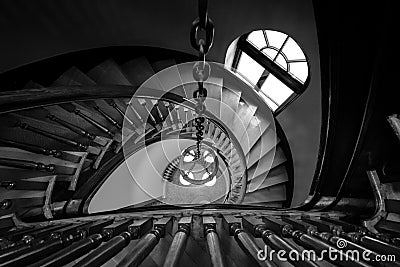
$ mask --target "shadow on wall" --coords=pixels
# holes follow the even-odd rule
[[[321,109],[320,105],[321,99],[319,86],[312,86],[311,83],[307,91],[282,112],[277,118],[283,129],[288,140],[292,154],[295,174],[294,186],[295,186],[292,206],[302,203],[309,192],[315,170],[318,155],[321,119]]]

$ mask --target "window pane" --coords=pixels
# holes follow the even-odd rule
[[[278,107],[278,105],[277,105],[268,97],[263,93],[260,90],[259,94],[266,102],[272,111],[275,111]]]
[[[290,63],[290,73],[300,80],[300,81],[304,83],[306,80],[308,76],[308,66],[307,62],[292,62],[294,63]]]
[[[256,48],[260,49],[266,46],[266,41],[264,37],[263,31],[259,30],[260,31],[254,31],[251,33],[249,35],[247,39],[249,42],[253,44]]]
[[[239,62],[237,68],[237,72],[238,72],[249,80],[253,85],[257,84],[258,81],[262,74],[264,70],[264,68],[245,53],[242,53],[240,57]]]
[[[276,62],[278,65],[279,66],[285,70],[287,70],[287,63],[284,57],[283,57],[280,53],[276,59]]]
[[[271,46],[275,47],[279,49],[283,44],[287,36],[286,34],[280,32],[268,30],[266,30],[267,38],[268,38],[269,46]]]
[[[261,88],[262,93],[263,92],[272,99],[278,104],[280,105],[293,94],[293,91],[284,84],[274,76],[270,74],[264,83]]]
[[[296,42],[291,38],[289,38],[284,47],[282,50],[282,51],[286,56],[289,60],[304,59],[305,59],[305,56],[303,52]]]
[[[277,51],[271,48],[265,48],[267,49],[263,49],[262,52],[263,53],[269,57],[267,58],[270,58],[272,60],[276,57],[277,53]]]

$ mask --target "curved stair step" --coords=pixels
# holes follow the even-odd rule
[[[249,193],[246,194],[242,203],[243,204],[250,204],[263,203],[270,202],[285,201],[286,199],[286,186],[283,184],[278,184],[273,186],[265,188]]]
[[[154,79],[148,80],[151,76],[152,77],[155,73],[150,63],[146,57],[138,57],[127,62],[120,67],[125,76],[131,84],[135,86],[139,86],[146,82],[146,86],[150,88],[157,89],[162,89],[161,85],[158,79]]]
[[[244,153],[246,156],[256,143],[258,141],[259,137],[263,135],[264,133],[268,128],[270,124],[270,122],[262,118],[260,114],[256,112],[256,113],[250,121],[250,122],[245,132],[241,138],[240,137],[239,141],[241,144]]]
[[[253,147],[251,149],[246,156],[246,158],[247,166],[251,166],[270,151],[271,150],[279,144],[280,140],[276,135],[274,130],[272,129],[268,129],[257,141]]]
[[[267,175],[264,173],[258,176],[253,178],[252,180],[248,181],[247,188],[247,192],[253,192],[257,190],[261,190],[261,189],[279,184],[284,183],[288,181],[288,177],[286,169],[284,166],[280,166],[270,170]]]
[[[223,78],[211,77],[205,82],[204,81],[204,86],[207,90],[207,97],[205,101],[205,103],[207,110],[213,114],[216,118],[220,118],[221,110],[220,112],[221,107],[222,95]]]
[[[184,65],[177,65],[177,66],[182,83],[183,87],[184,95],[187,99],[192,99],[193,97],[193,92],[198,89],[197,84],[193,77],[193,75],[192,68],[189,68],[187,64],[182,64]]]
[[[179,95],[184,96],[185,94],[184,87],[183,89],[181,76],[179,70],[174,59],[159,60],[161,61],[152,62],[151,64],[154,70],[161,85],[161,89],[166,92],[172,92]],[[147,87],[147,81],[142,85]]]
[[[277,166],[287,161],[284,153],[282,149],[278,146],[276,150],[271,150],[266,154],[258,161],[254,164],[251,167],[247,166],[248,170],[248,180],[251,180],[260,175],[266,173]]]
[[[224,87],[222,90],[222,96],[220,117],[222,122],[229,128],[232,129],[234,120],[234,115],[237,111],[239,103],[241,96],[241,92],[239,91],[234,91],[233,89],[229,89]]]
[[[109,59],[105,61],[96,66],[89,71],[87,73],[88,76],[98,84],[109,85],[113,84],[118,85],[132,85],[129,81],[125,76],[123,72],[115,61],[111,59]]]
[[[257,106],[256,106],[249,104],[242,100],[240,100],[239,103],[238,108],[235,114],[234,113],[233,126],[231,129],[237,139],[240,140],[245,133],[257,109]]]
[[[85,74],[79,69],[77,67],[73,66],[65,72],[58,78],[53,82],[53,86],[77,85],[94,85],[96,84],[90,77]]]

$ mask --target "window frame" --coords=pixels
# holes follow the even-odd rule
[[[280,105],[278,105],[277,109],[273,111],[274,115],[277,115],[290,105],[293,102],[305,91],[308,86],[310,82],[311,76],[309,59],[304,51],[305,61],[308,66],[308,72],[307,79],[302,83],[297,79],[295,78],[287,71],[278,66],[275,62],[251,44],[247,39],[253,31],[239,37],[235,50],[232,65],[231,67],[236,70],[238,66],[242,53],[246,54],[255,61],[263,67],[267,71],[273,75],[290,89],[293,91],[293,94],[288,98]],[[275,104],[276,101],[263,92],[261,92]],[[261,91],[261,87],[257,87],[253,88],[259,93]],[[295,39],[286,33],[282,32],[287,35],[287,38],[291,38],[297,43]],[[262,29],[263,32],[271,29]],[[257,84],[261,81],[261,76],[257,83]],[[284,45],[279,49],[283,49]]]

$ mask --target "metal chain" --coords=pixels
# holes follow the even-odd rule
[[[204,133],[205,126],[204,128],[205,117],[203,116],[206,109],[204,102],[207,96],[207,91],[204,85],[204,81],[206,81],[210,74],[210,65],[206,61],[206,55],[212,45],[214,36],[214,25],[212,21],[208,16],[207,11],[207,0],[199,0],[199,17],[193,21],[190,37],[191,44],[199,53],[199,61],[194,64],[193,69],[193,77],[198,83],[198,89],[193,92],[193,98],[197,101],[195,109],[197,116],[195,119],[196,136],[197,142],[196,141],[197,148],[196,159],[200,159],[201,153],[200,148]],[[205,33],[205,39],[199,38],[199,30],[203,30]]]

